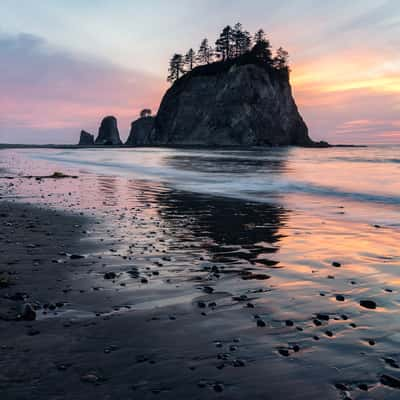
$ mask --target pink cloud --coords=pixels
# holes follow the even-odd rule
[[[0,38],[0,50],[3,56],[0,68],[0,107],[2,111],[0,118],[0,142],[34,142],[75,143],[78,137],[80,129],[86,129],[95,133],[102,117],[106,115],[114,115],[118,118],[122,137],[127,137],[130,122],[136,118],[142,108],[149,107],[156,110],[166,86],[162,79],[140,71],[131,71],[100,60],[88,60],[69,54],[49,49],[41,39],[30,35],[22,35],[15,37]]]

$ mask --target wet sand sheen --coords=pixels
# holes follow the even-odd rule
[[[395,229],[319,217],[303,212],[294,212],[276,204],[258,203],[197,194],[172,189],[164,185],[107,176],[80,174],[79,183],[49,179],[41,181],[18,178],[0,182],[1,196],[9,201],[0,203],[2,276],[8,276],[1,290],[1,390],[10,398],[47,398],[84,399],[111,395],[115,398],[214,398],[240,399],[244,397],[293,399],[356,398],[396,399],[399,395],[398,304],[399,233]],[[37,321],[16,320],[21,304],[30,303],[36,308]],[[29,199],[44,208],[9,203],[28,193]],[[69,210],[67,215],[54,209]]]

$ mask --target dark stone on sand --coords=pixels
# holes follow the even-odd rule
[[[33,308],[29,303],[22,305],[21,315],[21,319],[27,321],[32,321],[36,319],[36,312]]]
[[[285,357],[288,357],[290,354],[288,349],[278,349],[279,354]]]
[[[76,254],[72,254],[70,257],[71,261],[72,260],[82,259],[86,257],[85,256]]]
[[[343,295],[336,295],[336,300],[341,302],[345,301],[345,299]]]
[[[390,358],[383,358],[383,359],[389,366],[393,368],[398,369],[400,368],[396,361],[394,359]]]
[[[109,280],[115,279],[117,276],[115,272],[106,272],[104,275],[104,279]]]
[[[329,321],[330,317],[328,316],[330,315],[324,314],[319,313],[316,315],[317,319],[324,321]]]
[[[98,136],[95,142],[96,145],[121,145],[122,143],[120,138],[118,129],[117,124],[117,119],[113,116],[106,116],[102,121],[99,129]]]
[[[243,280],[267,280],[271,278],[269,275],[263,274],[253,274],[249,273],[251,274],[247,274],[242,277]]]
[[[285,322],[286,326],[290,327],[294,326],[294,322],[290,320],[286,320]]]
[[[332,266],[337,268],[341,267],[341,263],[334,261],[336,262],[332,262]]]
[[[214,384],[213,388],[215,392],[219,392],[217,393],[223,392],[224,388],[224,386],[222,384],[218,383],[216,384]]]
[[[381,384],[397,389],[400,389],[400,380],[397,378],[393,377],[385,374],[381,376],[380,380]]]
[[[234,360],[233,362],[233,366],[236,367],[245,367],[245,362],[242,360]]]
[[[360,306],[361,306],[368,309],[376,309],[376,303],[374,301],[370,300],[361,300],[360,302]]]
[[[83,130],[82,130],[80,134],[80,138],[79,143],[80,146],[89,146],[94,145],[94,135],[91,134]]]
[[[260,327],[265,327],[266,325],[266,324],[263,320],[259,319],[257,319],[257,326]]]
[[[350,389],[345,385],[341,383],[337,383],[334,385],[338,390],[343,391],[349,391]]]

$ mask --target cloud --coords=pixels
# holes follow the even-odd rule
[[[109,114],[116,115],[120,122],[120,127],[126,137],[129,124],[138,114],[141,108],[148,107],[157,108],[165,86],[160,78],[142,71],[125,69],[102,59],[89,58],[52,48],[43,38],[30,34],[0,35],[0,110],[0,142],[35,142],[74,143],[77,139],[80,128],[95,131],[102,117]]]

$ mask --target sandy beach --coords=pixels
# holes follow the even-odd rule
[[[383,210],[370,214],[371,205],[360,206],[346,200],[328,206],[319,199],[312,200],[319,208],[298,210],[289,207],[292,202],[259,202],[183,190],[164,183],[115,174],[105,175],[89,168],[32,159],[16,150],[3,150],[2,155],[0,189],[0,283],[0,392],[5,399],[174,399],[178,398],[261,399],[398,399],[400,386],[399,323],[398,314],[399,290],[398,268],[400,260],[398,227],[382,223]],[[193,168],[194,164],[177,157],[171,164]],[[376,224],[354,217],[364,214],[375,215]],[[233,159],[226,159],[223,166],[234,172]],[[391,217],[398,211],[390,205],[384,215]],[[55,171],[61,171],[68,177],[50,178]],[[277,169],[276,160],[267,167]]]

